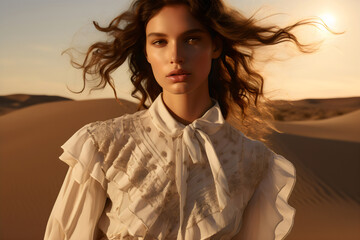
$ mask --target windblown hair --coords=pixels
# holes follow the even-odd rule
[[[247,18],[236,10],[226,7],[221,0],[135,0],[129,10],[114,18],[107,27],[101,27],[97,22],[93,22],[96,29],[109,35],[110,40],[102,42],[97,42],[89,47],[84,60],[81,64],[72,61],[73,66],[83,70],[83,87],[80,92],[84,91],[89,75],[99,80],[96,89],[102,89],[108,84],[112,87],[117,98],[115,87],[111,74],[128,59],[131,76],[131,81],[134,87],[132,96],[139,99],[139,108],[149,108],[146,104],[149,97],[153,101],[162,91],[154,76],[150,65],[145,56],[145,43],[146,39],[145,30],[148,21],[166,5],[175,4],[184,4],[188,6],[191,14],[203,24],[213,38],[219,38],[222,42],[223,49],[220,57],[213,60],[209,78],[209,90],[210,96],[218,101],[224,118],[228,119],[229,113],[241,119],[244,132],[250,134],[254,128],[254,122],[260,123],[264,121],[261,113],[264,107],[259,105],[259,99],[263,97],[263,91],[264,79],[254,66],[254,52],[257,47],[279,44],[285,42],[290,42],[297,46],[301,52],[311,52],[312,48],[308,45],[302,45],[291,31],[298,27],[306,24],[315,25],[312,20],[303,20],[289,26],[282,28],[278,26],[261,26],[253,17]]]

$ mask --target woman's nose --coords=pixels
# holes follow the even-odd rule
[[[173,42],[175,43],[171,44],[170,51],[170,63],[173,64],[180,64],[184,62],[184,50],[180,43],[178,42]]]

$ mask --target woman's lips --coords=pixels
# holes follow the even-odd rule
[[[183,82],[188,78],[190,74],[178,74],[174,75],[171,75],[166,78],[170,79],[173,82]]]
[[[167,75],[167,78],[171,80],[173,82],[182,82],[186,80],[190,74],[191,73],[189,73],[183,69],[176,69],[172,71]]]

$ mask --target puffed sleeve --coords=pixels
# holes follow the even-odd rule
[[[62,147],[64,151],[59,158],[70,166],[49,218],[46,229],[44,239],[47,240],[83,240],[96,239],[98,232],[97,223],[103,211],[106,199],[106,183],[104,174],[101,168],[102,156],[97,150],[92,139],[88,133],[85,126],[73,135]]]
[[[256,189],[244,212],[242,226],[240,232],[234,239],[269,240],[280,240],[285,238],[292,228],[295,213],[295,209],[290,206],[287,202],[295,183],[295,168],[290,162],[283,157],[272,152],[269,159],[269,166],[268,170]]]

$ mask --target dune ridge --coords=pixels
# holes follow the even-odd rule
[[[316,120],[329,118],[345,114],[360,109],[360,97],[349,97],[347,98],[318,99],[306,99],[293,101],[277,100],[270,102],[269,105],[273,112],[275,120],[279,121]]]
[[[0,116],[23,108],[37,104],[49,102],[60,101],[67,101],[72,99],[58,96],[38,95],[20,94],[19,94],[11,94],[13,95],[0,96]]]
[[[276,128],[283,132],[294,134],[296,135],[313,137],[336,140],[340,140],[352,142],[356,142],[360,143],[360,109],[355,111],[351,112],[344,115],[321,120],[298,121],[282,122],[276,121],[274,124]]]

